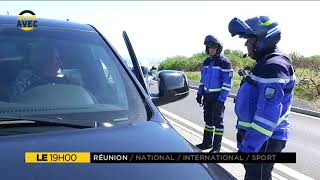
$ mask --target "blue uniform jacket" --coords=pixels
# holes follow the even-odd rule
[[[237,128],[246,130],[245,137],[241,144],[238,144],[238,148],[243,152],[258,152],[262,146],[269,138],[283,140],[288,140],[289,126],[288,116],[293,99],[293,91],[295,84],[295,76],[293,67],[288,57],[280,52],[276,52],[265,56],[259,61],[249,74],[245,82],[241,87],[238,92],[236,100],[235,111],[238,117]]]
[[[203,66],[201,70],[201,76],[200,83],[197,94],[202,95],[206,93],[213,93],[217,99],[218,100],[222,102],[226,102],[225,101],[228,96],[230,89],[231,91],[232,83],[233,71],[231,62],[228,58],[221,55],[218,57],[210,57],[205,60],[203,64]]]

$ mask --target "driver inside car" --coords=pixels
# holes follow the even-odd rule
[[[56,47],[52,47],[47,44],[36,48],[33,53],[31,52],[30,60],[30,64],[29,68],[26,68],[20,71],[17,76],[16,79],[13,90],[13,98],[20,96],[24,93],[29,89],[40,85],[57,83],[62,80],[63,76],[61,72],[62,66],[62,62],[61,55],[59,51]]]

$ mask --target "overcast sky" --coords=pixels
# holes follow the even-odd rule
[[[68,2],[64,1],[46,2],[37,1],[31,2],[21,1],[11,2],[0,2],[0,14],[4,14],[17,15],[22,11],[28,9],[36,13],[37,17],[59,19],[64,20],[68,18],[72,21],[91,24],[95,26],[104,34],[123,57],[127,59],[128,55],[122,36],[122,31],[126,30],[128,34],[139,59],[146,59],[150,61],[158,61],[176,55],[191,56],[204,50],[203,40],[206,35],[211,34],[216,36],[224,43],[224,49],[235,49],[246,51],[244,44],[244,40],[237,37],[231,37],[228,31],[228,23],[234,17],[238,17],[244,20],[251,17],[262,15],[270,16],[273,20],[278,22],[282,31],[282,39],[279,44],[280,48],[288,53],[293,52],[297,52],[305,56],[320,55],[320,28],[319,24],[320,10],[320,2],[312,1],[284,1],[280,2],[276,1],[229,1],[225,2],[221,1],[203,1],[199,2],[195,1],[162,1],[157,2],[151,1],[126,1],[116,2],[101,1],[97,2],[75,1]]]

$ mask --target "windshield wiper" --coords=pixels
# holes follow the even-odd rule
[[[45,125],[52,125],[69,127],[78,128],[90,128],[95,127],[94,123],[93,122],[89,123],[90,122],[76,121],[66,121],[59,117],[51,118],[45,118],[26,116],[27,117],[23,116],[19,117],[20,116],[0,116],[0,127],[4,125],[8,125],[26,123],[30,123],[34,122],[38,124]]]

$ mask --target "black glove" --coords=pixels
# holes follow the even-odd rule
[[[237,133],[237,141],[240,145],[243,140],[245,136],[246,130],[240,129],[239,129]]]
[[[202,96],[198,94],[196,98],[196,101],[200,104],[202,104]]]

